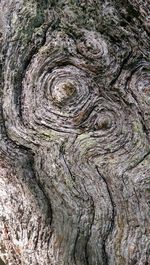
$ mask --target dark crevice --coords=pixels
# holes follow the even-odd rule
[[[10,156],[8,157],[14,159],[14,155],[11,154],[15,153],[18,152],[18,151],[29,156],[31,156],[33,153],[30,148],[24,146],[24,145],[17,143],[11,139],[10,138],[8,135],[7,130],[5,123],[5,120],[2,108],[0,111],[1,111],[1,117],[3,122],[2,127],[0,132],[3,138],[3,140],[6,146],[8,152],[7,156]],[[10,151],[9,153],[9,149],[10,147]],[[9,148],[7,147],[8,145],[9,147]],[[2,146],[1,148],[3,149]]]
[[[65,157],[65,152],[64,147],[65,146],[61,145],[60,150],[60,155],[63,160],[68,172],[71,177],[72,180],[75,181],[75,177],[72,173],[69,166],[68,165],[68,164]]]
[[[124,59],[121,65],[117,75],[116,76],[110,83],[109,86],[112,87],[115,83],[121,74],[122,71],[124,67],[127,63],[129,59],[130,59],[132,55],[132,51],[131,50],[125,59]]]
[[[22,88],[22,81],[24,78],[27,70],[33,58],[38,52],[41,47],[46,43],[46,35],[48,30],[50,26],[50,25],[49,23],[43,33],[43,35],[44,35],[40,45],[38,47],[34,47],[30,52],[26,60],[24,61],[22,73],[20,75],[21,80],[20,81],[18,85],[18,88],[20,89],[15,90],[15,96],[17,100],[16,105],[18,105],[19,115],[20,118],[23,123],[22,114],[21,98]]]
[[[42,185],[39,180],[40,179],[38,174],[36,170],[35,172],[35,168],[34,164],[35,166],[34,157],[32,160],[30,159],[31,166],[34,178],[35,179],[37,184],[39,188],[42,192],[46,200],[48,208],[48,210],[47,214],[50,219],[50,221],[49,225],[53,224],[52,223],[52,211],[51,204],[50,200],[45,191],[43,186]]]
[[[22,117],[22,112],[21,99],[22,85],[22,81],[25,76],[27,69],[31,62],[33,57],[44,44],[45,44],[46,40],[46,34],[50,26],[50,24],[48,24],[43,34],[44,34],[43,40],[42,41],[39,47],[34,47],[30,52],[27,59],[25,60],[22,68],[23,68],[22,72],[18,73],[17,78],[15,85],[16,87],[14,93],[14,100],[15,104],[18,108],[18,114],[22,122],[23,122]],[[5,124],[4,113],[3,115],[3,110],[1,110],[1,114],[3,122],[3,129],[4,127],[3,135],[8,138],[7,143],[8,141],[11,143],[17,145],[20,149],[28,152],[29,151],[30,153],[30,149],[25,147],[22,145],[17,143],[11,139],[9,137],[7,133],[7,129]]]
[[[117,9],[119,9],[121,16],[125,21],[125,23],[128,22],[130,26],[131,24],[131,28],[134,29],[135,21],[134,22],[135,17],[141,27],[143,27],[144,31],[146,32],[148,36],[150,36],[150,32],[149,32],[144,24],[142,19],[141,18],[141,14],[140,12],[130,1],[126,0],[120,0],[122,1],[118,0],[120,1],[113,1],[116,6]],[[121,11],[121,6],[122,6],[126,9],[127,13],[128,14],[125,14],[122,12],[123,8]]]
[[[79,236],[79,228],[76,229],[78,229],[76,237],[74,243],[73,254],[72,254],[74,262],[75,262],[75,265],[77,265],[76,254],[76,249]],[[81,219],[81,215],[80,213],[78,224],[79,225]]]
[[[94,203],[93,198],[89,195],[92,201],[92,210],[93,218],[90,225],[89,232],[90,230],[89,235],[86,242],[85,247],[85,254],[87,265],[92,265],[90,264],[89,263],[89,257],[88,248],[88,244],[90,240],[92,228],[94,222],[95,214],[95,207]]]
[[[85,183],[83,183],[85,190],[88,196],[91,201],[91,207],[92,217],[92,221],[90,221],[90,227],[87,235],[86,236],[86,241],[84,245],[83,253],[84,259],[86,263],[84,264],[89,265],[89,261],[88,245],[90,238],[91,234],[91,230],[94,220],[95,215],[95,211],[94,202],[92,198],[88,193],[84,184]],[[68,172],[74,182],[75,182],[75,177],[72,173],[68,164],[65,157],[65,150],[63,144],[60,149],[60,155],[64,162]],[[77,251],[76,251],[80,234],[80,229],[78,228],[77,235],[74,244],[73,258],[76,265],[77,263],[78,265],[76,256],[77,255]],[[80,221],[82,214],[81,214],[79,219],[78,223],[79,225]],[[83,198],[79,197],[77,198],[79,199],[84,201]],[[76,188],[74,184],[74,188],[79,192]]]
[[[96,170],[98,174],[103,180],[106,186],[108,194],[109,194],[109,196],[112,208],[112,212],[111,223],[110,227],[103,239],[103,259],[105,263],[104,264],[108,265],[108,256],[106,252],[106,245],[109,234],[111,233],[114,227],[115,218],[116,212],[115,208],[116,206],[113,200],[112,194],[111,192],[108,184],[105,177],[100,173],[98,166],[95,166]]]

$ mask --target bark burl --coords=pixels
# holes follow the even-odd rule
[[[150,169],[150,13],[150,0],[35,0],[1,0],[0,30],[1,48],[0,128],[0,256],[7,265],[150,265],[149,252],[150,241],[149,234]]]

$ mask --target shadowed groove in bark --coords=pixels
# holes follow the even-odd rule
[[[99,171],[98,167],[96,165],[96,169],[100,177],[102,178],[106,185],[108,193],[110,198],[112,209],[112,215],[111,224],[109,230],[107,231],[107,235],[106,235],[104,240],[103,243],[103,252],[105,264],[109,264],[108,261],[108,259],[106,251],[106,247],[108,235],[110,234],[113,229],[114,225],[115,212],[115,208],[116,206],[114,202],[113,201],[112,195],[107,182],[104,176],[102,176],[102,175]]]

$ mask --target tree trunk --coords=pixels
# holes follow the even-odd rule
[[[149,0],[48,0],[11,0],[7,1],[1,0],[1,13],[0,18],[2,57],[1,70],[0,141],[0,255],[5,264],[15,265],[150,265],[149,255],[149,216],[150,148],[150,42],[149,34],[150,30],[149,18],[150,14],[150,4]]]

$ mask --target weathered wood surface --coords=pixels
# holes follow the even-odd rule
[[[32,0],[1,0],[1,10],[0,21],[2,56],[1,70],[0,149],[0,257],[9,265],[149,265],[149,246],[150,242],[149,233],[149,225],[150,155],[150,27],[149,19],[150,15],[150,0],[76,0],[38,1]]]

